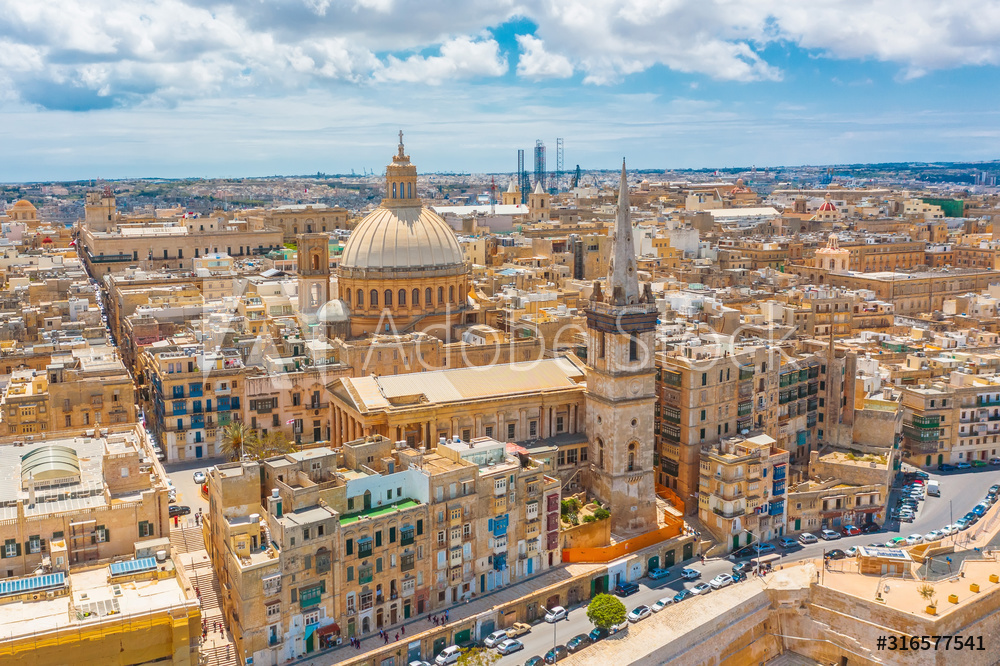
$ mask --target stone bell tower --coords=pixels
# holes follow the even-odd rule
[[[594,296],[586,313],[588,327],[586,413],[591,469],[590,491],[602,501],[610,505],[612,530],[620,533],[652,530],[657,527],[653,457],[654,449],[654,410],[655,396],[654,337],[657,320],[656,306],[650,288],[640,291],[630,215],[628,185],[623,161],[617,216],[612,236],[611,257],[603,294],[599,285],[595,285]]]
[[[297,238],[297,261],[299,296],[299,310],[304,314],[310,315],[315,313],[330,299],[329,238],[328,234],[299,234]]]

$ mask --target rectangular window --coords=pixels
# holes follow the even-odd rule
[[[147,521],[141,521],[139,524],[139,537],[148,537],[152,535],[152,525]]]
[[[486,426],[485,429],[485,436],[490,438],[494,437],[493,436],[494,429],[493,426]]]
[[[567,464],[577,464],[577,449],[571,449],[567,451]]]
[[[529,422],[529,437],[533,438],[537,436],[537,421],[533,420]]]
[[[566,464],[565,463],[565,451],[561,450],[559,450],[557,454],[557,465],[561,466]]]
[[[564,416],[556,416],[556,433],[560,433],[564,431]]]
[[[507,439],[511,441],[515,439],[515,423],[511,423],[507,425]]]

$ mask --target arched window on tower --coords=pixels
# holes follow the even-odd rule
[[[411,183],[407,183],[407,198],[409,199],[413,198],[412,195]]]
[[[314,253],[311,257],[312,270],[317,271],[320,269],[320,258],[318,253]]]
[[[634,442],[629,444],[628,451],[628,456],[627,471],[631,472],[635,470],[636,445]]]
[[[638,360],[638,339],[635,333],[631,333],[629,340],[629,360],[633,362]]]
[[[377,290],[373,289],[370,292],[369,303],[370,307],[378,307],[378,294]]]
[[[398,292],[398,297],[397,304],[400,306],[406,306],[406,290],[401,288]]]
[[[605,466],[604,459],[604,442],[599,438],[597,439],[598,459],[598,467],[603,470]]]
[[[419,305],[419,289],[413,288],[411,296],[411,306],[415,306]]]
[[[455,301],[455,289],[453,285],[449,287],[449,302],[454,303]]]
[[[351,304],[351,291],[352,290],[349,289],[345,290],[345,299],[348,306],[352,305]]]
[[[356,296],[356,304],[358,308],[362,308],[364,305],[363,296],[363,292],[361,289],[357,289]]]
[[[432,290],[429,286],[425,289],[424,302],[426,306],[433,306]]]
[[[438,291],[438,300],[439,304],[443,304],[444,302],[444,288],[439,286]]]
[[[392,306],[393,295],[392,290],[387,289],[384,293],[384,304],[387,308]]]
[[[392,183],[392,197],[393,199],[397,198],[397,187],[396,183]]]

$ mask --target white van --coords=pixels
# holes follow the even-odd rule
[[[438,654],[435,660],[435,664],[439,666],[447,666],[456,663],[461,655],[461,649],[456,644],[451,646],[447,647]]]
[[[928,480],[926,484],[926,494],[930,496],[940,496],[940,488],[938,480]]]

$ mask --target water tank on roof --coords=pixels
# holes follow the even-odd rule
[[[155,557],[158,562],[163,562],[167,560],[168,554],[166,550],[159,550],[155,552]]]

